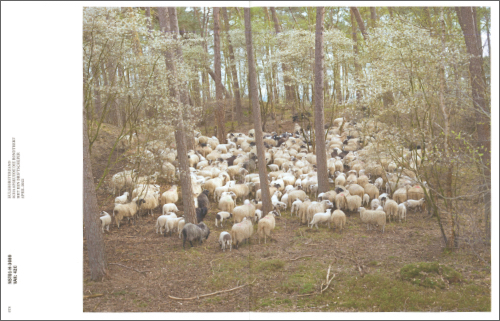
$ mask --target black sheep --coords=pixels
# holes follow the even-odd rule
[[[202,222],[208,212],[208,208],[204,207],[203,208],[199,207],[197,208],[196,209],[196,217],[198,222]]]
[[[197,198],[198,200],[198,207],[201,208],[209,208],[210,204],[208,196],[209,192],[209,191],[205,189]]]

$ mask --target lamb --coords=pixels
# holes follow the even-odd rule
[[[115,206],[113,210],[113,215],[115,218],[116,223],[118,228],[120,227],[120,222],[124,217],[133,218],[134,220],[134,226],[135,224],[135,216],[141,204],[145,203],[144,199],[139,199],[126,204],[115,204]]]
[[[398,212],[398,204],[396,201],[392,200],[388,200],[385,202],[384,209],[385,213],[386,211],[388,218],[389,216],[389,221],[391,221],[391,218],[396,216]]]
[[[182,230],[183,242],[183,249],[185,249],[185,244],[186,240],[190,242],[191,247],[193,247],[193,243],[191,242],[198,240],[200,244],[203,242],[203,239],[207,240],[209,236],[210,232],[209,228],[207,227],[205,223],[202,222],[198,224],[189,223],[185,224],[185,225]]]
[[[100,219],[102,223],[102,231],[104,234],[104,229],[106,226],[108,233],[109,231],[109,226],[111,223],[112,219],[110,215],[107,212],[103,211],[100,214]]]
[[[178,217],[170,217],[172,218],[167,218],[166,223],[166,228],[164,236],[166,236],[166,232],[170,232],[170,237],[171,235],[173,230],[178,229],[178,225],[181,220],[185,220],[184,219],[183,217],[176,218]]]
[[[167,229],[167,225],[166,224],[168,219],[177,218],[176,214],[174,213],[170,213],[159,216],[158,218],[155,227],[157,235],[158,234],[158,230],[159,228],[160,234],[163,234],[163,228]]]
[[[398,209],[397,213],[399,218],[399,222],[401,222],[402,219],[404,219],[406,223],[406,207],[404,203],[402,203],[398,205]]]
[[[407,201],[403,203],[408,209],[416,208],[420,211],[422,210],[425,200],[424,198],[421,199],[417,201],[413,200],[407,200]]]
[[[255,207],[250,201],[246,200],[244,205],[238,206],[234,208],[233,212],[234,218],[234,223],[238,223],[242,221],[244,217],[246,217],[250,219],[254,217],[256,208]]]
[[[258,209],[256,209],[254,217],[254,222],[257,223],[262,217],[262,210]]]
[[[370,197],[369,195],[365,193],[362,200],[362,205],[364,206],[368,206],[370,201]]]
[[[307,209],[307,214],[306,218],[308,222],[310,222],[315,214],[318,213],[324,213],[328,207],[333,207],[333,204],[328,200],[324,200],[320,202],[315,202],[310,205]]]
[[[115,204],[126,204],[128,200],[128,197],[129,193],[127,192],[126,191],[123,195],[115,198]]]
[[[372,210],[376,210],[380,205],[380,201],[377,199],[373,199],[371,202],[371,208]]]
[[[161,197],[161,202],[160,202],[163,206],[163,204],[172,203],[176,203],[178,200],[177,186],[175,185],[173,185],[170,189],[163,193]]]
[[[346,216],[344,212],[340,210],[336,210],[332,213],[331,217],[331,221],[334,229],[337,227],[341,228],[340,229],[341,234],[346,223]]]
[[[178,226],[177,226],[179,233],[179,238],[181,238],[182,234],[182,230],[186,223],[184,218],[183,218],[178,222]]]
[[[312,228],[314,224],[318,230],[318,223],[326,223],[328,224],[328,228],[330,228],[331,214],[331,209],[326,209],[326,212],[322,213],[318,213],[314,214],[313,218],[309,224],[309,227]]]
[[[220,222],[222,228],[222,224],[224,219],[228,219],[232,217],[232,214],[228,212],[223,211],[216,213],[215,224],[216,228],[218,226],[218,222]]]
[[[260,244],[261,235],[264,234],[265,240],[265,245],[267,241],[267,236],[270,236],[271,231],[275,228],[275,216],[279,216],[279,213],[275,211],[271,211],[265,216],[261,219],[259,220],[258,225],[259,243]]]
[[[219,239],[219,243],[224,253],[226,248],[227,247],[229,246],[231,252],[232,246],[232,239],[230,233],[224,231],[220,233]]]
[[[367,229],[370,229],[370,225],[377,225],[382,227],[382,231],[384,234],[386,222],[386,213],[382,211],[376,211],[366,210],[363,206],[358,209],[360,213],[360,218],[362,222],[367,224]]]
[[[230,233],[233,243],[238,248],[239,243],[244,242],[242,241],[247,240],[252,236],[253,232],[253,226],[251,220],[249,220],[245,217],[242,222],[234,224],[232,228]]]
[[[301,200],[297,200],[292,203],[291,212],[292,217],[295,212],[296,214],[297,216],[298,214],[298,210],[300,206],[302,203],[302,201]]]
[[[163,205],[162,210],[162,215],[169,212],[173,212],[177,213],[179,211],[176,205],[172,203],[168,203],[168,204]]]

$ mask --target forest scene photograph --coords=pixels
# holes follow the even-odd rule
[[[445,7],[406,6],[350,7],[82,7],[82,54],[83,92],[82,120],[83,136],[83,312],[491,312],[492,282],[491,126],[491,44],[491,7]]]

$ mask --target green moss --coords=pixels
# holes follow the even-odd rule
[[[277,271],[282,270],[285,265],[285,262],[279,259],[273,259],[275,260],[270,260],[262,262],[259,266],[259,270],[273,271]]]
[[[444,289],[448,283],[458,283],[462,281],[462,275],[450,267],[434,262],[426,263],[428,262],[418,262],[420,263],[409,264],[400,269],[400,273],[402,280],[409,281],[414,284],[426,287]]]

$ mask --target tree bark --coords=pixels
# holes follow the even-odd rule
[[[238,77],[236,67],[236,63],[234,55],[234,52],[229,33],[229,18],[226,7],[222,7],[222,12],[224,17],[226,33],[227,35],[229,54],[231,74],[232,74],[233,91],[235,99],[236,119],[239,125],[243,124],[243,112],[241,103],[241,99],[239,87]]]
[[[179,160],[179,167],[180,177],[182,196],[184,216],[187,222],[193,223],[197,224],[193,195],[187,150],[185,142],[185,133],[184,118],[182,110],[182,105],[179,88],[176,81],[172,81],[170,83],[170,91],[174,98],[177,104],[176,113],[177,113],[175,137],[177,149],[177,153]],[[160,22],[160,28],[164,33],[170,31],[168,18],[172,18],[171,14],[167,16],[167,8],[163,7],[158,7],[159,18]],[[170,50],[165,53],[166,68],[171,71],[172,76],[175,80],[177,76],[177,67],[172,58],[173,54]]]
[[[315,120],[315,129],[317,165],[318,187],[318,193],[328,192],[329,188],[326,152],[325,134],[324,125],[324,98],[323,94],[324,76],[324,45],[323,41],[324,25],[324,19],[325,7],[316,7],[316,24],[315,47],[315,61],[314,72],[315,78],[314,82]]]
[[[359,53],[358,46],[358,39],[356,29],[355,19],[352,9],[351,12],[351,17],[352,35],[354,44],[353,47],[355,55],[354,57],[355,73],[356,83],[359,84],[360,76],[361,72],[361,68],[358,62],[358,57]],[[361,92],[358,88],[356,91],[356,99],[358,100],[362,98],[362,96]]]
[[[261,119],[258,96],[256,67],[254,58],[251,29],[251,25],[250,8],[244,8],[245,32],[246,45],[248,61],[248,67],[250,82],[250,89],[249,93],[251,96],[254,121],[255,135],[255,141],[257,149],[258,163],[260,182],[262,200],[263,208],[262,206],[263,213],[267,215],[272,209],[271,200],[267,175],[265,156],[263,141],[263,136],[261,124]]]
[[[371,27],[374,28],[376,27],[377,22],[377,18],[376,7],[370,7],[371,19]]]
[[[366,41],[368,37],[368,32],[367,34],[366,28],[359,11],[357,8],[358,7],[350,7],[351,13],[352,14],[354,14],[354,16],[357,22],[359,28],[362,34],[365,41]]]
[[[87,119],[85,113],[85,108],[83,108],[83,183],[83,204],[84,226],[84,236],[86,241],[88,262],[92,281],[101,281],[107,273],[107,261],[105,251],[105,247],[101,230],[101,222],[99,218],[99,212],[90,156],[89,147],[89,143],[87,127]]]
[[[217,128],[217,137],[221,143],[225,142],[225,120],[223,98],[222,90],[221,73],[221,65],[220,42],[220,35],[219,16],[219,12],[220,8],[214,6],[213,10],[214,26],[214,65],[215,73],[216,95],[216,100],[217,106],[215,114],[216,118]]]
[[[490,240],[491,236],[490,220],[491,200],[491,154],[490,144],[491,140],[490,135],[490,108],[486,103],[484,92],[486,88],[482,67],[482,59],[481,46],[477,44],[482,42],[480,37],[477,33],[474,11],[472,7],[457,7],[456,9],[459,20],[464,36],[467,49],[470,56],[469,69],[470,78],[472,90],[472,96],[478,139],[477,145],[479,154],[481,155],[482,167],[485,189],[485,226],[487,239]]]

